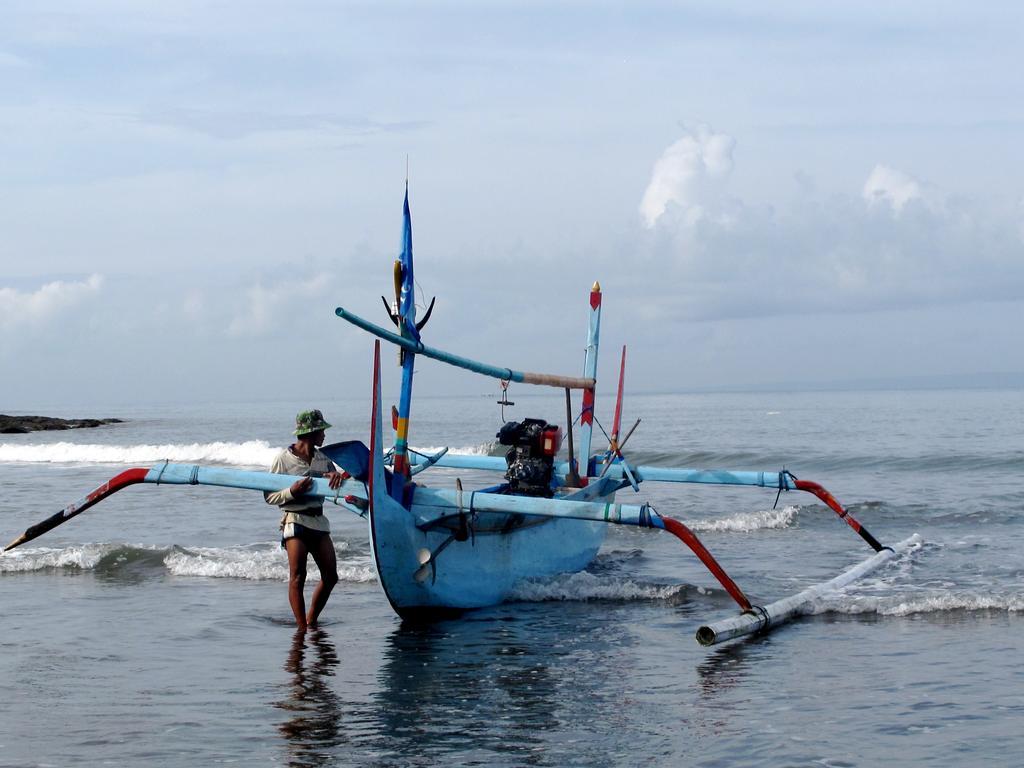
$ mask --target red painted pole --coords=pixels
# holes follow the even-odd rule
[[[690,529],[683,523],[672,518],[661,516],[665,529],[677,537],[691,549],[744,611],[753,610],[750,601]]]

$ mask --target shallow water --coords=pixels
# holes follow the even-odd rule
[[[815,613],[766,636],[704,649],[692,637],[699,623],[735,613],[731,601],[679,542],[653,531],[614,527],[600,556],[586,572],[521,586],[517,601],[424,628],[400,624],[375,582],[363,520],[331,512],[342,578],[319,631],[296,637],[286,599],[286,563],[277,542],[276,513],[255,494],[219,489],[134,487],[123,491],[73,521],[0,559],[0,765],[185,765],[230,763],[299,765],[629,765],[870,766],[894,760],[950,766],[981,762],[1012,766],[1024,748],[1021,612],[1024,607],[1024,392],[929,392],[638,396],[627,399],[626,420],[645,419],[626,451],[631,462],[776,471],[782,466],[827,486],[884,544],[920,532],[925,544],[854,586],[817,602]],[[130,419],[101,429],[0,437],[0,532],[9,539],[128,466],[164,459],[260,467],[287,438],[288,419],[303,403],[141,408],[92,415]],[[639,497],[690,524],[755,602],[768,602],[829,578],[872,553],[853,532],[813,498],[764,490],[649,485]],[[492,397],[418,400],[413,444],[485,453],[501,419]],[[365,433],[367,405],[360,400],[322,404],[339,438]],[[565,406],[559,397],[523,397],[509,416],[557,419]],[[434,486],[453,486],[456,472],[433,469],[421,477]],[[487,476],[461,472],[468,485]]]

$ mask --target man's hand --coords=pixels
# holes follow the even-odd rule
[[[295,481],[290,487],[290,492],[294,499],[306,493],[313,486],[313,480],[309,477],[305,477],[300,480]]]
[[[329,486],[331,489],[335,489],[339,488],[344,480],[351,476],[346,472],[335,472],[333,471],[325,473],[324,477],[329,480]]]

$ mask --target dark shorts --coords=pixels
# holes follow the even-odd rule
[[[292,527],[293,535],[289,537],[282,536],[281,543],[281,548],[286,548],[285,542],[290,538],[295,538],[301,541],[309,551],[317,547],[324,537],[329,537],[329,532],[311,529],[295,522],[284,528]]]

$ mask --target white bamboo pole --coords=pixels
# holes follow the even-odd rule
[[[842,588],[873,571],[892,559],[920,543],[921,537],[916,533],[889,549],[885,549],[829,581],[808,588],[797,594],[775,602],[763,607],[755,606],[753,612],[743,614],[700,627],[697,631],[696,638],[701,645],[709,646],[734,638],[758,632],[766,632],[806,612],[811,601],[828,593]]]

